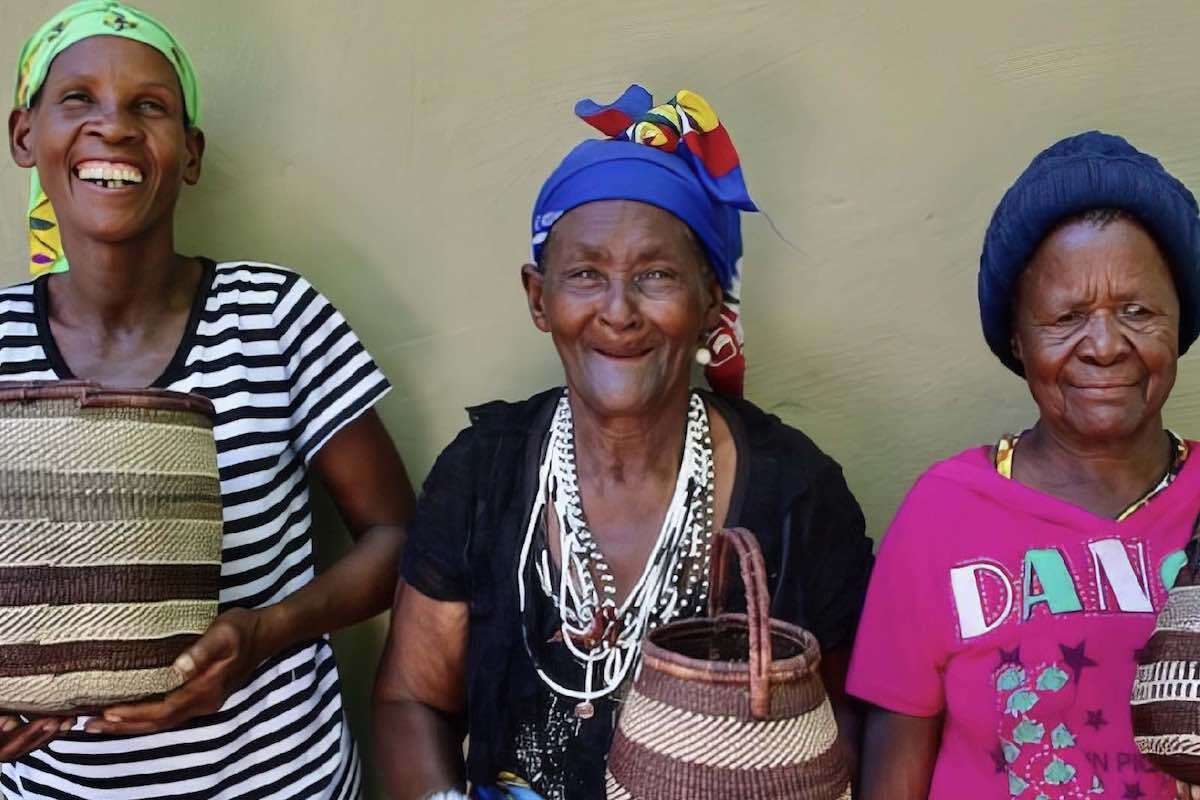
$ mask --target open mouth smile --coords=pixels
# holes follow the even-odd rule
[[[611,350],[600,348],[593,348],[597,353],[608,358],[620,360],[632,360],[637,359],[649,354],[653,348],[645,348],[633,350],[622,349],[620,350]]]
[[[128,163],[92,160],[82,162],[74,168],[76,177],[95,186],[110,189],[117,189],[141,184],[143,180],[143,175],[140,169]]]

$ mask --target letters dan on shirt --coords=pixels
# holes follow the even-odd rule
[[[1148,564],[1146,544],[1136,539],[1123,540],[1113,537],[1088,542],[1084,552],[1072,553],[1065,547],[1034,548],[1026,551],[1020,564],[1006,565],[993,560],[973,561],[951,568],[949,577],[957,613],[959,634],[963,641],[987,634],[1005,624],[1020,624],[1041,613],[1059,615],[1085,612],[1095,614],[1154,613],[1154,595],[1162,595],[1172,586],[1186,559],[1183,551],[1174,551],[1155,565]]]

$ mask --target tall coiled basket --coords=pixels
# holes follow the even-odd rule
[[[183,682],[172,666],[176,657],[206,629],[216,615],[220,575],[222,520],[211,402],[199,396],[155,390],[109,390],[89,382],[0,383],[0,709],[35,714],[79,713],[167,692]]]
[[[1146,646],[1137,653],[1137,669],[1131,697],[1131,712],[1135,743],[1143,756],[1161,770],[1189,784],[1200,784],[1200,538],[1200,516],[1193,527],[1193,536],[1187,547],[1187,558],[1157,618],[1154,631]]]
[[[849,770],[829,701],[818,673],[819,647],[812,634],[796,626],[770,618],[765,563],[755,536],[745,529],[727,529],[714,537],[708,617],[672,622],[650,633],[643,646],[641,669],[621,713],[609,761],[606,787],[608,800],[725,800],[744,797],[759,800],[850,800]],[[747,614],[722,614],[728,589],[731,552],[738,556],[747,597]]]

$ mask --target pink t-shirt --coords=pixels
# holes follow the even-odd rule
[[[918,480],[899,510],[880,548],[850,667],[848,692],[888,710],[915,716],[946,715],[929,798],[933,800],[985,800],[1014,797],[1029,800],[1168,800],[1174,797],[1174,781],[1151,768],[1133,744],[1129,703],[1137,650],[1146,644],[1168,588],[1177,577],[1200,501],[1200,458],[1188,459],[1172,485],[1123,522],[1109,520],[1000,476],[982,446],[937,464]]]

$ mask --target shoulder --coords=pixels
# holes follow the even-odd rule
[[[284,295],[297,286],[308,289],[309,285],[299,273],[286,267],[270,263],[238,260],[215,263],[210,293],[226,301],[234,301],[240,304],[276,306]]]
[[[825,452],[808,436],[800,430],[785,423],[777,416],[744,399],[724,396],[705,395],[723,412],[732,416],[735,424],[741,428],[752,461],[770,461],[789,472],[791,481],[798,484],[795,489],[802,492],[807,486],[821,481],[834,474],[840,475],[841,468],[837,461]]]
[[[537,393],[520,401],[495,400],[465,409],[472,426],[466,430],[472,431],[477,435],[485,435],[493,433],[529,433],[534,425],[546,416],[546,410],[554,404],[563,391],[560,386]]]
[[[226,315],[231,313],[254,321],[244,324],[254,328],[270,325],[279,339],[289,345],[305,342],[323,341],[331,335],[342,336],[350,330],[348,324],[335,307],[300,273],[288,267],[265,262],[238,260],[215,264],[212,285],[209,292],[208,311]]]
[[[919,476],[905,498],[905,506],[911,503],[916,505],[941,504],[945,497],[964,493],[975,494],[979,486],[995,480],[1002,480],[997,472],[991,455],[992,447],[987,444],[969,448],[948,458],[935,462]]]
[[[949,458],[934,463],[918,477],[901,502],[891,523],[881,541],[880,556],[885,557],[889,552],[911,546],[926,547],[932,542],[948,538],[957,540],[961,537],[963,521],[976,519],[981,509],[981,501],[990,494],[988,487],[996,481],[1002,481],[991,462],[988,445],[967,449]]]
[[[262,321],[250,327],[261,327],[266,324],[274,324],[276,313],[283,299],[301,278],[298,273],[278,265],[246,261],[229,261],[210,265],[212,269],[211,283],[208,290],[205,310],[207,315],[217,314],[224,318],[232,314],[241,317],[253,317]]]
[[[5,315],[11,318],[14,315],[28,314],[32,320],[34,296],[34,281],[27,281],[17,284],[0,288],[0,315]],[[5,317],[0,317],[1,322]]]
[[[265,262],[235,260],[215,263],[214,286],[227,286],[239,284],[254,288],[269,288],[290,285],[303,278],[299,273],[290,268]]]
[[[419,562],[417,551],[423,554],[442,553],[439,558],[448,564],[455,563],[468,549],[467,542],[475,540],[477,529],[495,531],[519,491],[525,472],[527,445],[547,409],[552,410],[561,390],[550,390],[518,402],[495,401],[468,409],[471,424],[459,432],[441,452],[424,482],[410,533],[410,554],[405,563]]]
[[[561,393],[561,387],[541,392],[521,401],[496,400],[467,408],[467,414],[470,424],[461,430],[439,455],[435,471],[452,473],[459,477],[474,464],[485,465],[494,472],[511,473],[530,436],[546,428],[557,398]],[[477,460],[477,454],[488,452],[487,460]]]
[[[0,302],[15,300],[23,298],[27,299],[33,296],[35,280],[29,280],[0,288]]]
[[[27,373],[49,371],[49,366],[46,362],[36,315],[33,282],[28,282],[0,289],[0,362],[4,362],[0,370],[0,379],[11,380],[14,374],[30,377]]]

